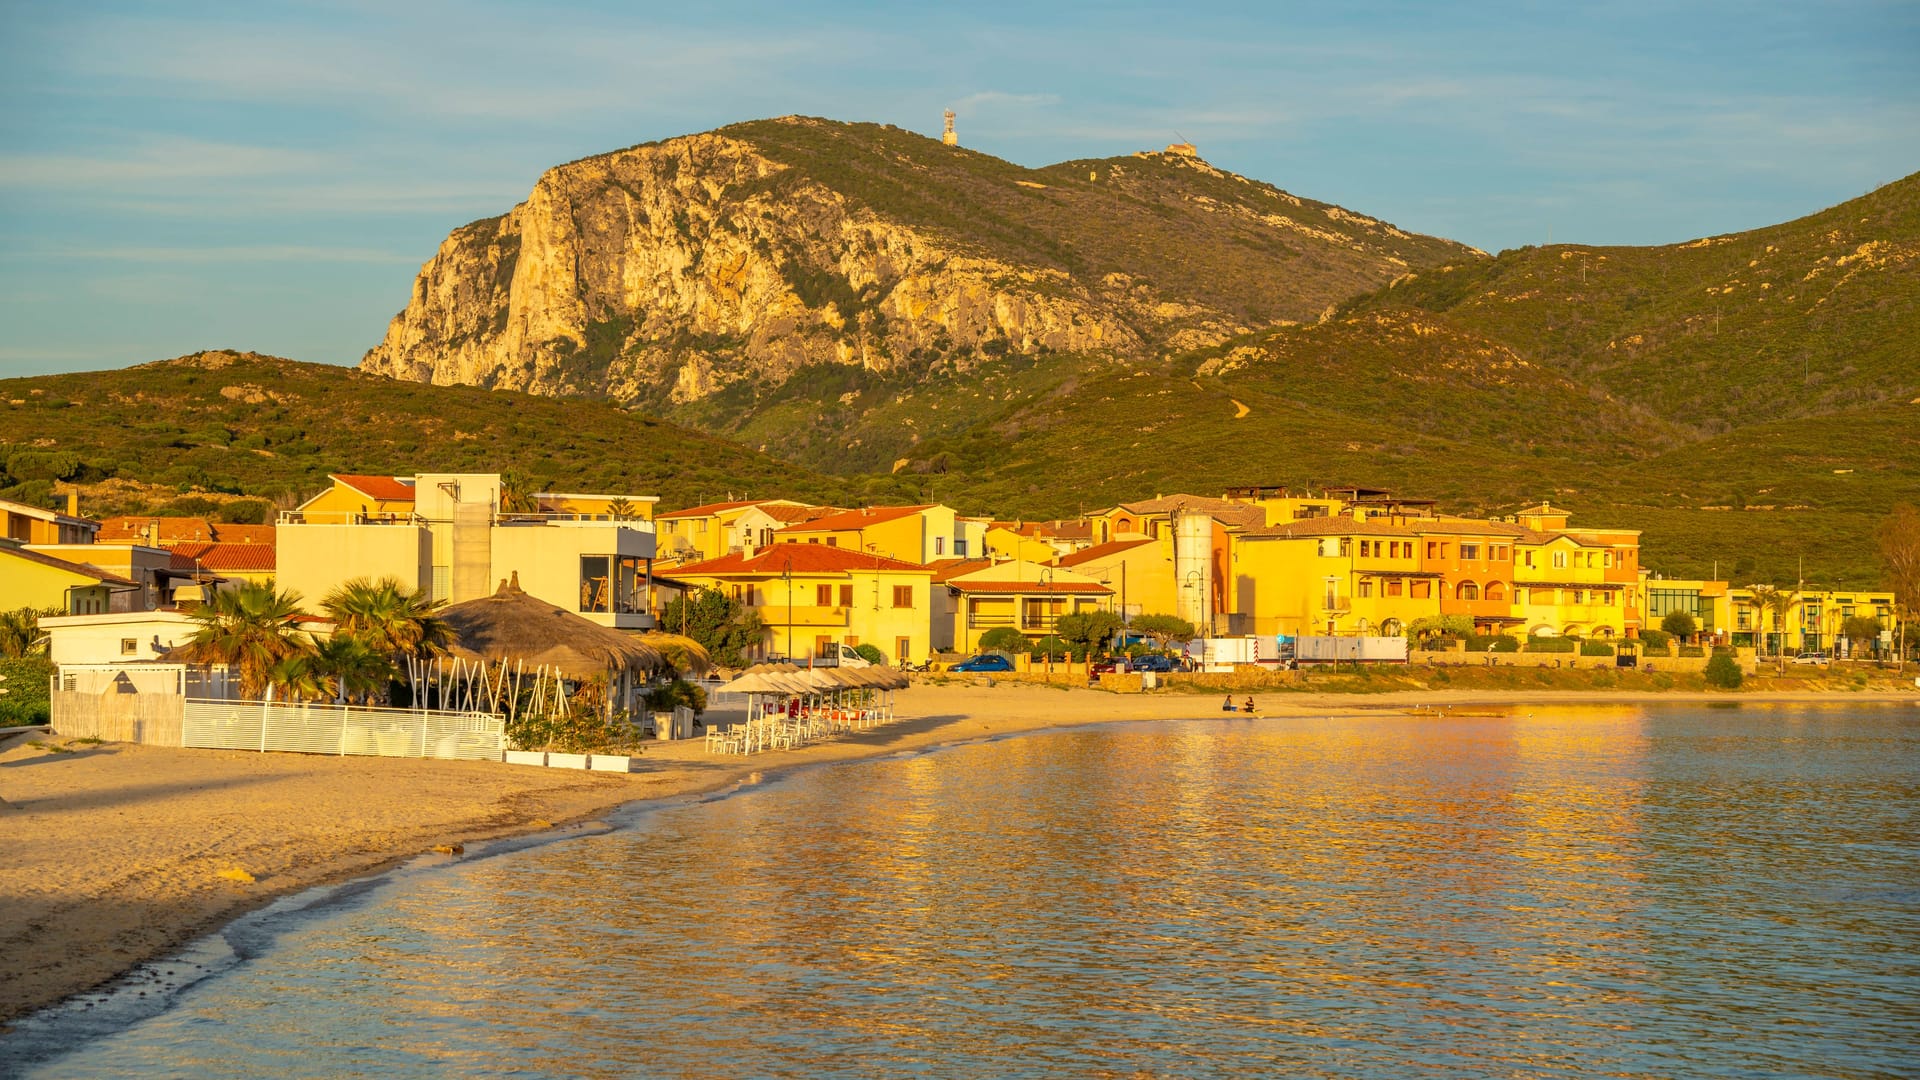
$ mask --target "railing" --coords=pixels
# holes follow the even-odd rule
[[[281,525],[426,525],[426,520],[413,513],[386,513],[351,511],[311,511],[285,510],[278,513],[277,523]]]
[[[490,713],[380,708],[322,703],[211,700],[188,698],[183,707],[180,744],[187,747],[370,756],[482,760],[498,760],[504,748],[504,717]]]

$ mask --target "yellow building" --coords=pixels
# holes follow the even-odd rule
[[[276,574],[280,587],[298,592],[311,611],[339,586],[356,578],[392,577],[435,598],[455,603],[490,595],[500,582],[517,574],[525,592],[609,627],[639,630],[654,625],[649,606],[655,525],[643,516],[615,516],[609,506],[621,498],[642,508],[651,504],[640,496],[542,495],[536,501],[550,509],[525,513],[502,513],[498,474],[427,474],[383,486],[365,477],[334,477],[335,486],[282,517],[277,530]],[[342,491],[391,496],[362,510]],[[401,511],[403,493],[415,496]]]
[[[1000,522],[991,524],[984,532],[984,553],[986,557],[1045,563],[1055,560],[1061,553],[1052,543],[1031,531],[1023,531],[1013,523]]]
[[[752,554],[736,553],[675,568],[674,577],[694,586],[716,588],[758,614],[765,628],[761,653],[803,661],[826,654],[828,645],[874,645],[893,663],[925,658],[931,654],[930,592],[931,570],[924,565],[833,544],[777,544]]]
[[[971,519],[960,518],[952,508],[937,504],[899,507],[871,507],[831,514],[781,529],[773,534],[775,544],[808,544],[871,552],[891,558],[923,565],[940,559],[967,556],[973,551]]]
[[[0,498],[0,538],[14,541],[20,544],[83,544],[92,543],[101,526],[99,522],[80,517],[77,510],[77,495],[70,492],[66,498],[67,509],[65,513]]]
[[[53,609],[67,615],[92,614],[145,609],[145,588],[134,580],[99,568],[27,549],[12,540],[0,540],[0,611],[22,608]]]
[[[653,521],[655,507],[659,500],[658,496],[630,494],[593,494],[542,492],[533,496],[540,514],[550,516],[568,516],[583,520],[624,521]]]
[[[974,652],[983,633],[1000,628],[1014,628],[1034,642],[1055,633],[1059,619],[1068,614],[1112,609],[1113,589],[1081,573],[1049,564],[988,559],[965,562],[945,569],[939,586],[946,594],[939,611],[935,645],[943,651]]]
[[[349,524],[364,520],[403,518],[413,513],[415,501],[415,478],[353,474],[330,474],[328,488],[297,506],[293,512],[301,522],[312,524],[326,523]]]
[[[1259,636],[1344,635],[1402,636],[1414,620],[1441,614],[1437,572],[1424,569],[1416,532],[1408,526],[1344,516],[1316,516],[1240,532],[1234,550],[1232,586],[1243,615],[1241,632]]]
[[[1170,537],[1145,538],[1141,537],[1095,545],[1058,558],[1055,564],[1111,587],[1115,592],[1116,610],[1128,620],[1143,614],[1177,614],[1179,599],[1174,574],[1173,545]]]
[[[1882,652],[1890,650],[1898,632],[1893,593],[1887,590],[1830,590],[1811,588],[1780,590],[1789,601],[1784,614],[1757,600],[1753,586],[1729,588],[1727,601],[1731,614],[1730,644],[1756,647],[1763,656],[1821,653],[1831,656],[1854,653],[1852,642],[1842,642],[1842,629],[1848,619],[1858,617],[1876,619],[1885,633],[1879,644]]]
[[[772,542],[772,531],[808,517],[816,508],[792,500],[772,499],[768,500],[742,500],[708,504],[654,515],[660,556],[662,560],[693,561],[713,559],[732,553],[745,553]]]

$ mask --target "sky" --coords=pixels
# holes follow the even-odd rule
[[[1222,3],[735,3],[392,3],[0,2],[0,376],[121,367],[209,348],[246,349],[317,362],[355,364],[407,300],[415,273],[453,227],[510,209],[551,164],[744,120],[795,113],[894,124],[938,137],[942,108],[955,108],[962,145],[1030,166],[1194,142],[1209,162],[1300,194],[1492,251],[1534,243],[1661,244],[1791,220],[1920,170],[1920,3]]]

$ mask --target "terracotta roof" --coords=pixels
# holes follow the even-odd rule
[[[1150,537],[1131,540],[1113,541],[1083,549],[1061,557],[1057,561],[1057,566],[1070,567],[1097,560],[1141,546],[1156,543]]]
[[[172,566],[177,569],[197,569],[243,571],[271,571],[276,569],[277,548],[270,544],[240,543],[179,544],[172,549]]]
[[[1262,508],[1230,500],[1178,493],[1170,496],[1162,496],[1149,500],[1119,504],[1118,508],[1137,514],[1168,514],[1180,510],[1205,512],[1222,523],[1244,528],[1258,528],[1265,524],[1265,512]]]
[[[936,582],[943,582],[953,577],[987,568],[994,564],[991,559],[948,558],[935,561],[928,566],[934,571],[932,579]]]
[[[791,523],[805,522],[833,514],[844,512],[842,508],[800,505],[778,504],[765,504],[760,507],[761,511],[776,520]]]
[[[911,516],[932,508],[932,504],[899,507],[870,507],[833,513],[780,531],[789,532],[853,531],[866,527]]]
[[[1375,520],[1359,520],[1342,516],[1301,519],[1274,526],[1246,529],[1241,534],[1243,538],[1305,539],[1325,536],[1368,535],[1411,537],[1416,535],[1415,530],[1403,525],[1395,525]]]
[[[0,545],[0,557],[13,557],[109,584],[139,587],[139,583],[105,571],[89,564],[77,563],[36,552],[9,546]]]
[[[391,476],[352,474],[330,474],[330,479],[337,481],[373,498],[382,501],[415,502],[415,490],[412,484]]]
[[[1544,502],[1515,512],[1518,514],[1534,516],[1540,515],[1561,516],[1570,516],[1570,511],[1564,509],[1551,507],[1549,503]]]
[[[737,575],[780,575],[786,573],[842,573],[854,571],[928,571],[927,566],[846,548],[816,544],[782,544],[761,549],[752,555],[736,553],[709,560],[674,567],[674,575],[681,577]]]
[[[962,580],[951,580],[947,582],[949,588],[964,592],[1015,593],[1041,593],[1111,594],[1113,590],[1096,582],[1069,582],[1065,581],[1023,582]]]
[[[214,523],[214,542],[219,544],[274,545],[277,539],[276,526],[269,524],[236,524]]]
[[[700,517],[735,509],[759,505],[761,500],[741,500],[703,505],[655,515],[655,520],[688,517]]]
[[[1419,518],[1407,523],[1414,531],[1422,533],[1442,533],[1499,536],[1517,538],[1523,537],[1528,531],[1524,527],[1508,523],[1466,518],[1442,518]]]
[[[169,547],[175,544],[194,542],[209,543],[214,540],[214,525],[202,517],[138,516],[117,516],[106,519],[96,537],[96,543],[137,543]]]

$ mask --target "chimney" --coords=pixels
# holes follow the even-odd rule
[[[69,490],[66,494],[66,515],[73,517],[79,517],[78,502],[78,495],[77,490]]]

